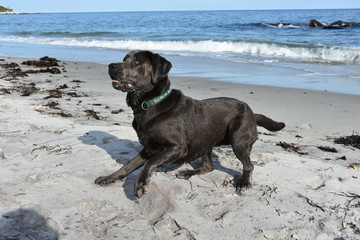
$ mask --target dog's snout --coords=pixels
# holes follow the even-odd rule
[[[109,66],[109,70],[116,70],[118,68],[118,64],[114,63],[110,63],[112,64],[109,64],[108,68]]]

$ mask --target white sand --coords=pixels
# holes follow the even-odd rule
[[[33,82],[41,90],[26,97],[15,91],[8,94],[0,90],[0,239],[195,239],[199,240],[226,239],[360,239],[360,174],[359,170],[360,150],[352,147],[335,144],[331,138],[359,134],[360,110],[360,96],[345,95],[322,92],[234,84],[189,78],[171,78],[173,88],[181,89],[185,94],[198,99],[222,96],[235,97],[248,103],[255,112],[262,113],[287,124],[285,130],[269,135],[265,129],[259,128],[259,139],[255,144],[251,155],[255,168],[252,179],[254,188],[246,190],[241,196],[235,195],[231,180],[243,167],[228,147],[215,148],[213,156],[216,168],[213,172],[186,180],[176,179],[177,166],[172,165],[159,169],[152,179],[150,190],[140,201],[135,198],[133,189],[138,170],[125,179],[107,187],[96,186],[93,182],[98,176],[111,173],[130,160],[141,148],[135,132],[131,127],[132,113],[125,103],[125,94],[112,89],[106,66],[89,63],[62,62],[66,71],[58,75],[46,73],[34,74],[12,81],[4,80],[4,71],[0,69],[0,89],[11,88]],[[63,92],[76,92],[80,97],[65,95],[61,98],[42,99],[50,95],[46,90],[57,88],[65,83],[69,87]],[[295,143],[305,155],[286,151],[276,144],[280,142]],[[338,152],[333,153],[321,151],[317,146],[335,147]],[[0,64],[23,61],[19,59],[3,58]],[[85,110],[94,110],[101,119],[88,116]],[[58,103],[58,110],[43,106],[50,102]],[[194,163],[180,168],[198,167],[199,161]],[[57,114],[72,114],[68,119]],[[35,68],[20,65],[22,70]],[[117,114],[110,113],[120,109],[125,111]],[[84,81],[77,84],[74,80]],[[338,159],[345,156],[346,160]]]

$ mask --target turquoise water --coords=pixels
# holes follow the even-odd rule
[[[161,53],[173,63],[172,75],[209,77],[219,80],[255,84],[324,90],[356,94],[360,94],[360,9],[350,10],[286,10],[252,11],[196,11],[174,12],[132,12],[31,14],[27,15],[0,15],[0,55],[6,56],[34,58],[50,55],[64,60],[87,61],[107,64],[116,61],[120,61],[126,52],[135,49],[147,49]],[[333,29],[309,28],[308,23],[311,18],[323,23],[329,23],[340,20],[352,23],[353,28]]]

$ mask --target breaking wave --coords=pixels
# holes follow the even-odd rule
[[[126,40],[88,40],[72,38],[46,38],[24,37],[1,37],[0,41],[4,41],[19,42],[37,44],[45,44],[62,46],[83,47],[100,48],[126,51],[136,49],[149,49],[155,51],[159,51],[177,54],[179,55],[191,53],[212,54],[220,54],[232,56],[241,55],[248,55],[269,58],[282,58],[303,61],[333,63],[331,62],[345,63],[360,64],[360,47],[347,47],[307,46],[291,45],[266,42],[234,41],[215,41],[211,40],[195,41],[158,41]]]

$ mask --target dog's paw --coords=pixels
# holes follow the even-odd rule
[[[234,184],[236,189],[236,194],[241,195],[241,191],[245,189],[251,188],[252,186],[249,180],[239,179],[241,180],[239,180]]]
[[[176,177],[180,179],[184,179],[187,180],[192,176],[194,175],[194,171],[190,170],[181,170],[183,171],[178,171],[180,172],[176,173]]]
[[[135,194],[137,198],[141,198],[144,194],[145,195],[148,189],[149,179],[145,178],[139,177],[136,182],[135,187]]]
[[[146,194],[148,186],[146,185],[141,184],[143,183],[137,183],[135,187],[135,194],[137,198],[140,198]]]
[[[95,181],[94,183],[98,185],[101,185],[102,186],[110,184],[115,182],[117,180],[113,178],[108,176],[100,176],[102,177],[98,177]]]
[[[145,186],[137,188],[135,194],[137,198],[140,198],[144,196],[146,192],[147,191]]]

